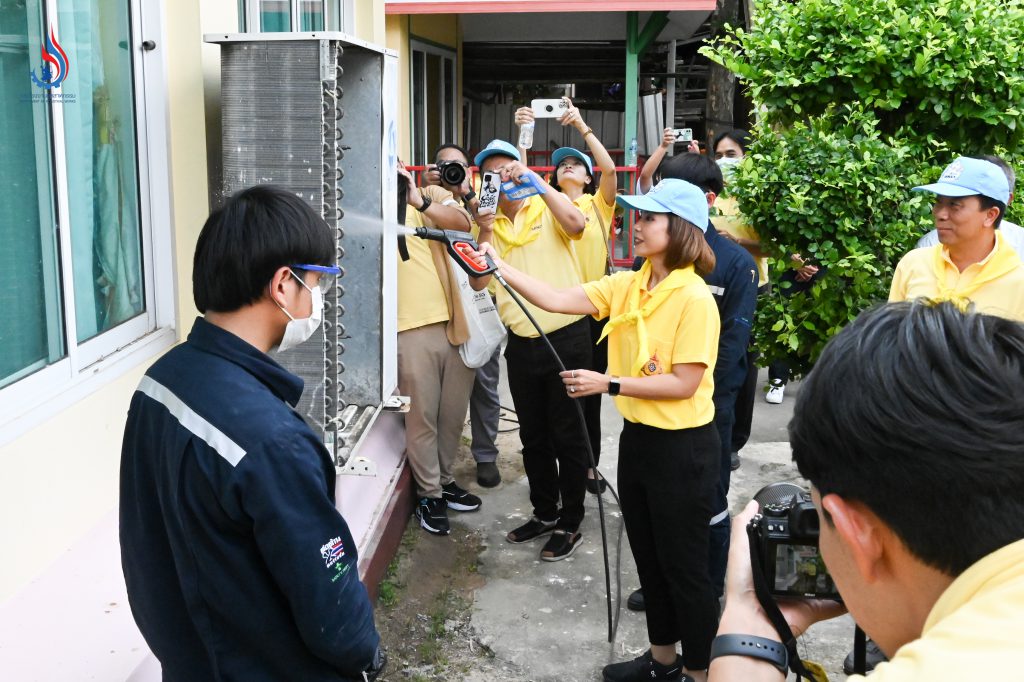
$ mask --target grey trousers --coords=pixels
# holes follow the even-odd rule
[[[496,461],[498,454],[496,443],[500,417],[500,400],[498,390],[500,371],[499,357],[501,350],[500,345],[486,364],[477,368],[470,401],[470,412],[472,439],[471,452],[476,463]]]
[[[465,366],[457,348],[449,343],[445,331],[446,323],[441,322],[400,332],[398,336],[398,375],[400,392],[411,398],[410,411],[405,415],[407,457],[414,476],[419,497],[441,498],[441,486],[453,482],[452,470],[459,446],[475,371]]]

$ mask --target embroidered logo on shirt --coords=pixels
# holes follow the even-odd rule
[[[330,568],[342,558],[345,556],[344,546],[340,537],[335,537],[323,545],[320,549],[321,556],[325,561],[326,567]]]
[[[641,371],[644,376],[652,376],[657,374],[661,374],[661,364],[657,356],[657,351],[644,365]]]

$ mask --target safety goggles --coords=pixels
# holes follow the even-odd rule
[[[326,266],[307,264],[295,264],[288,266],[294,270],[310,271],[320,273],[320,277],[318,283],[318,287],[324,295],[331,289],[337,279],[342,273],[342,269],[337,266]]]

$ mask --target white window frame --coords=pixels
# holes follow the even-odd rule
[[[430,100],[430,93],[426,91],[426,82],[419,85],[423,90],[424,109],[419,121],[415,120],[415,107],[411,105],[415,100],[415,89],[417,85],[414,79],[414,52],[420,52],[440,57],[438,65],[438,80],[442,85],[440,118],[442,130],[441,144],[458,143],[459,118],[461,114],[459,103],[462,99],[459,90],[459,72],[458,55],[456,49],[441,46],[417,37],[410,37],[409,42],[410,67],[409,72],[409,95],[411,124],[413,128],[413,135],[422,159],[429,163],[433,161],[429,156],[431,150],[427,148],[427,110]],[[450,102],[444,96],[445,62],[446,58],[452,62],[453,87]],[[450,111],[452,115],[452,130],[445,130],[445,120]],[[424,70],[427,62],[424,57]]]
[[[155,358],[176,342],[176,286],[169,153],[166,40],[160,6],[143,0],[127,0],[135,61],[133,67],[135,98],[136,148],[138,169],[143,279],[145,290],[145,312],[80,344],[77,339],[72,273],[63,107],[80,105],[50,104],[53,143],[53,163],[59,242],[64,318],[63,334],[67,345],[64,358],[0,389],[0,446],[5,445],[133,369]],[[57,0],[45,0],[47,17],[57,18]],[[156,50],[145,51],[141,46],[144,39],[156,42]]]
[[[354,33],[355,19],[354,0],[321,0],[323,4],[324,22],[324,30],[350,33]],[[260,19],[260,0],[240,0],[240,8],[243,14],[239,17],[240,31],[250,33],[264,33]],[[301,25],[301,5],[300,0],[288,0],[290,12],[290,24],[292,32],[298,32]]]

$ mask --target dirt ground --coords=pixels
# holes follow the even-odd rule
[[[470,626],[474,591],[485,583],[477,570],[482,544],[480,534],[457,523],[452,524],[452,535],[445,539],[429,536],[411,517],[398,553],[381,585],[376,614],[377,622],[389,660],[385,673],[380,679],[386,682],[417,682],[478,679],[528,680],[515,674],[507,662],[497,661],[489,647],[481,643]],[[502,453],[518,453],[521,446],[515,428],[514,413],[504,411],[497,442]],[[469,453],[468,427],[456,462],[456,478],[464,486],[475,477],[475,463]],[[520,456],[501,456],[499,469],[505,482],[513,482],[525,476]]]

